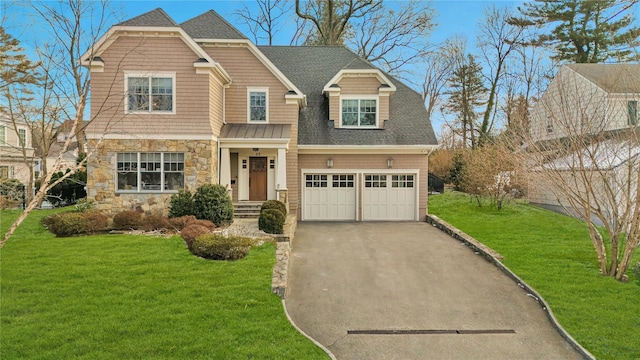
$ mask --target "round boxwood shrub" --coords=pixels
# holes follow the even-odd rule
[[[285,216],[280,210],[274,209],[266,209],[261,212],[259,219],[259,229],[271,234],[283,234],[283,227],[285,220]]]
[[[138,229],[142,228],[142,213],[134,210],[127,210],[116,213],[113,218],[113,228],[116,230],[125,230]]]
[[[261,212],[267,209],[275,209],[280,210],[286,217],[287,211],[286,206],[283,202],[276,200],[267,200],[262,204],[261,208]]]
[[[227,236],[220,234],[207,233],[197,236],[194,240],[190,249],[193,254],[203,258],[217,260],[235,260],[240,259],[246,256],[255,242],[253,239],[239,236]]]
[[[169,218],[174,218],[186,216],[190,215],[194,215],[193,209],[194,205],[193,195],[190,191],[186,190],[181,190],[176,194],[172,195],[170,201]]]
[[[206,184],[199,187],[193,197],[193,214],[199,219],[209,220],[218,226],[226,226],[232,223],[234,213],[232,200],[224,186],[216,184]]]

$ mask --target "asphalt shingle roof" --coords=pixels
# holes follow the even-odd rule
[[[248,39],[242,33],[226,21],[226,20],[213,10],[210,10],[202,14],[184,22],[180,25],[193,39]]]
[[[168,16],[164,10],[160,8],[155,9],[150,11],[133,18],[117,24],[117,26],[146,26],[169,27],[174,27],[178,26],[172,18]]]
[[[569,64],[567,66],[598,86],[609,93],[640,93],[640,64]]]
[[[300,145],[436,145],[437,141],[431,125],[428,119],[422,98],[419,94],[391,76],[386,75],[398,90],[390,98],[390,119],[386,121],[383,129],[355,129],[335,128],[333,121],[329,121],[328,99],[323,93],[324,86],[342,69],[371,69],[376,68],[345,47],[340,46],[259,46],[260,50],[307,96],[307,107],[300,111],[298,140]]]

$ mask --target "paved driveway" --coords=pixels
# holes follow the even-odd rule
[[[576,359],[581,357],[554,329],[537,303],[503,273],[465,246],[428,224],[412,222],[405,223],[298,223],[290,259],[288,285],[285,303],[291,317],[298,326],[341,359]],[[396,330],[402,334],[371,334],[378,332],[387,333]]]

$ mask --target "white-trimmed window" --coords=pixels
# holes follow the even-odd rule
[[[26,130],[24,129],[18,129],[18,144],[16,144],[20,147],[28,147],[26,134]]]
[[[9,166],[0,166],[0,179],[4,179],[9,178]]]
[[[377,107],[378,102],[376,98],[343,98],[341,100],[341,127],[355,127],[374,128],[378,126],[378,105]]]
[[[175,114],[175,73],[147,73],[125,72],[125,90],[127,95],[125,98],[125,108],[128,113],[154,113]]]
[[[6,144],[6,126],[2,125],[0,125],[0,144]]]
[[[155,192],[176,191],[184,188],[184,153],[141,152],[117,153],[117,192]]]
[[[264,123],[268,123],[268,100],[269,94],[267,88],[247,88],[247,106],[248,122]]]
[[[383,188],[387,187],[387,180],[386,175],[365,175],[365,187],[368,188]]]
[[[392,178],[392,187],[395,188],[413,188],[414,186],[414,175],[393,175]]]
[[[628,125],[638,125],[638,101],[634,100],[632,100],[627,102],[628,118]]]
[[[327,175],[315,174],[309,174],[305,176],[306,183],[306,187],[309,188],[326,188],[328,184],[328,177]]]

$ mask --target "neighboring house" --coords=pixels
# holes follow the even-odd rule
[[[167,211],[170,197],[181,189],[193,190],[205,183],[222,184],[228,188],[234,202],[259,202],[269,199],[283,200],[300,220],[422,220],[426,217],[428,196],[428,154],[438,145],[420,95],[342,46],[308,47],[276,46],[256,46],[213,10],[178,25],[160,8],[112,27],[94,46],[94,56],[83,56],[83,64],[90,69],[92,94],[91,111],[93,120],[86,130],[89,151],[96,149],[88,164],[88,195],[102,209],[113,211],[135,208],[151,211]]]
[[[73,120],[68,120],[53,129],[48,128],[46,134],[42,135],[42,130],[38,129],[34,138],[35,154],[38,160],[36,160],[36,168],[39,174],[42,169],[43,154],[46,153],[44,158],[46,165],[47,173],[55,170],[64,172],[68,169],[76,165],[80,150],[85,151],[85,141],[84,132],[86,124],[84,121],[76,131],[76,135],[72,140],[67,149],[62,155],[61,161],[56,168],[56,162],[68,137],[73,124]],[[44,141],[48,142],[45,144],[39,144]]]
[[[640,64],[572,64],[562,66],[558,73],[531,112],[531,133],[533,140],[547,147],[546,164],[536,170],[544,171],[545,167],[552,167],[566,173],[568,178],[576,171],[569,171],[581,163],[584,170],[600,172],[591,177],[596,185],[604,178],[617,179],[627,179],[629,169],[638,169],[638,149],[637,136],[639,115],[638,106],[640,99]],[[554,209],[571,207],[567,200],[553,192],[554,185],[541,182],[533,182],[529,192],[529,201]],[[571,153],[562,148],[563,141],[572,136],[578,136],[585,141],[584,147]],[[601,186],[595,186],[595,195],[602,191]],[[636,136],[624,136],[628,134]]]
[[[23,185],[28,185],[30,176],[29,165],[33,164],[34,158],[34,150],[32,146],[31,132],[27,124],[23,122],[17,122],[17,126],[6,116],[0,115],[0,179],[5,178],[13,178],[19,180]],[[23,147],[26,152],[23,154]]]

